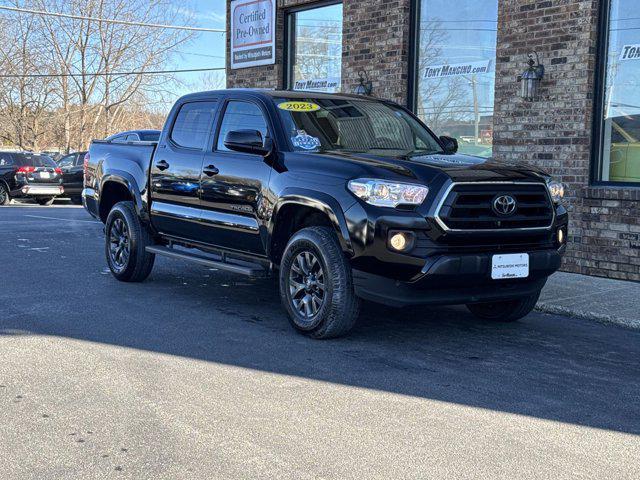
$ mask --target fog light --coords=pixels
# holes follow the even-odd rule
[[[562,228],[560,230],[559,228],[557,235],[559,245],[564,243],[564,232]]]
[[[405,232],[391,231],[389,234],[389,245],[391,249],[396,251],[403,252],[410,250],[413,246],[414,241],[414,237],[413,233],[409,232]]]

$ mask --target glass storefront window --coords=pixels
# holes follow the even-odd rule
[[[418,62],[416,92],[416,114],[438,135],[446,135],[457,138],[460,152],[483,157],[492,156],[493,118],[498,0],[459,0],[454,4],[449,0],[420,0],[419,33],[417,48]]]
[[[342,32],[343,12],[342,3],[293,12],[288,15],[288,87],[297,90],[303,90],[334,93],[340,91],[342,52]]]
[[[610,182],[640,182],[640,19],[637,0],[611,0],[610,6],[604,95],[600,173],[600,180]]]

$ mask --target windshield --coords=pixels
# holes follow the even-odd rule
[[[443,153],[441,148],[434,136],[409,114],[400,108],[377,101],[354,99],[333,99],[308,97],[304,99],[296,98],[278,98],[274,99],[285,128],[285,132],[292,148],[296,151],[320,152],[325,151],[363,152],[386,156],[395,156],[416,154]]]

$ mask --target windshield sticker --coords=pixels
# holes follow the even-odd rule
[[[278,108],[282,110],[288,111],[299,112],[312,112],[320,110],[322,108],[316,104],[311,102],[293,101],[289,101],[278,104]]]
[[[321,143],[319,139],[315,137],[309,135],[303,130],[299,130],[297,135],[291,138],[292,143],[294,147],[306,150],[314,150],[320,147]]]

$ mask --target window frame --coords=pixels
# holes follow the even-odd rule
[[[221,131],[221,129],[229,103],[235,102],[239,102],[253,104],[261,111],[267,127],[267,136],[263,137],[263,142],[268,136],[275,145],[275,140],[273,136],[274,129],[269,115],[265,108],[259,102],[252,99],[244,98],[226,98],[223,103],[218,112],[217,118],[215,122],[215,130],[211,145],[209,150],[217,154],[235,154],[248,155],[252,157],[257,155],[245,154],[229,150],[222,150],[218,149],[218,142]]]
[[[611,188],[640,189],[640,182],[625,182],[602,180],[602,173],[604,145],[604,110],[606,87],[606,78],[609,43],[610,16],[612,0],[601,0],[599,10],[599,16],[597,24],[597,39],[596,62],[594,81],[594,93],[592,115],[592,137],[590,153],[590,175],[589,184],[593,186],[605,186]]]
[[[283,86],[285,90],[293,90],[293,66],[292,60],[295,53],[295,14],[301,12],[308,11],[344,3],[343,0],[322,0],[324,1],[314,2],[310,4],[292,7],[288,8],[284,10],[284,26],[283,59],[284,68],[283,69]]]

